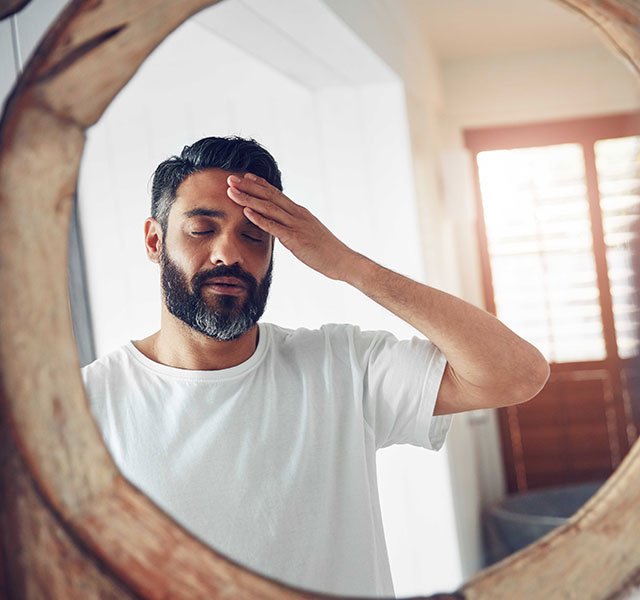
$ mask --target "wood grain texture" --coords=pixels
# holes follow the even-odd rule
[[[72,0],[41,44],[7,104],[0,127],[0,427],[0,524],[0,592],[8,598],[318,598],[322,596],[296,591],[260,577],[230,561],[195,540],[121,477],[104,447],[85,401],[67,304],[66,271],[68,222],[87,127],[96,121],[153,48],[184,19],[213,0]],[[460,591],[443,597],[462,599],[605,598],[633,579],[640,568],[636,542],[640,537],[640,449],[637,445],[599,494],[566,527],[478,576]],[[637,68],[640,61],[637,2],[566,0],[602,26]]]
[[[6,579],[0,589],[0,598],[40,598],[44,599],[73,598],[116,600],[129,600],[136,597],[105,570],[105,565],[86,558],[84,551],[66,528],[62,526],[36,489],[25,465],[13,443],[11,436],[4,436],[1,440],[0,488],[2,492],[0,508],[0,546],[6,550],[7,558],[2,562],[6,568]]]
[[[528,598],[574,598],[583,600],[607,598],[625,586],[640,570],[640,553],[637,546],[640,534],[640,446],[636,444],[620,466],[599,492],[572,517],[567,525],[550,533],[538,542],[481,573],[462,588],[468,600]]]
[[[602,31],[616,53],[624,57],[635,71],[640,75],[640,2],[636,0],[560,0],[561,4],[568,5],[587,17]]]

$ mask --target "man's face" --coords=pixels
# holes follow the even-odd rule
[[[210,337],[225,341],[238,338],[252,327],[262,315],[265,307],[271,279],[272,261],[272,238],[245,218],[241,207],[228,199],[226,178],[231,174],[216,168],[191,175],[178,187],[176,199],[169,214],[166,232],[159,256],[164,303],[170,313],[194,329]]]

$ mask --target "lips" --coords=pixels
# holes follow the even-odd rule
[[[238,278],[230,276],[219,276],[206,279],[202,284],[202,289],[210,291],[217,295],[236,296],[240,296],[246,294],[248,288],[247,284]]]
[[[243,297],[248,297],[254,295],[257,285],[255,279],[237,265],[220,265],[214,268],[199,272],[194,276],[192,285],[195,294],[203,293],[207,294]]]
[[[208,278],[202,285],[209,286],[216,286],[234,288],[240,288],[245,289],[246,285],[241,279],[234,277],[224,276]]]

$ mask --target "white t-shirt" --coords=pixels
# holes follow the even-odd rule
[[[92,410],[107,446],[122,474],[172,517],[208,545],[260,573],[302,588],[343,595],[394,595],[382,525],[377,486],[375,458],[376,449],[396,443],[408,443],[435,450],[442,446],[452,418],[432,415],[446,360],[440,351],[427,340],[399,341],[387,332],[363,332],[350,325],[327,325],[318,330],[289,330],[270,324],[260,324],[257,350],[247,361],[234,367],[216,371],[183,370],[158,364],[144,356],[131,343],[82,369]]]

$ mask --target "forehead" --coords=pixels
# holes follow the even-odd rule
[[[234,173],[220,169],[208,169],[193,174],[187,177],[178,187],[176,191],[176,201],[174,206],[179,205],[183,207],[197,205],[214,204],[218,205],[222,204],[228,209],[236,207],[241,211],[239,207],[227,197],[227,177]]]

